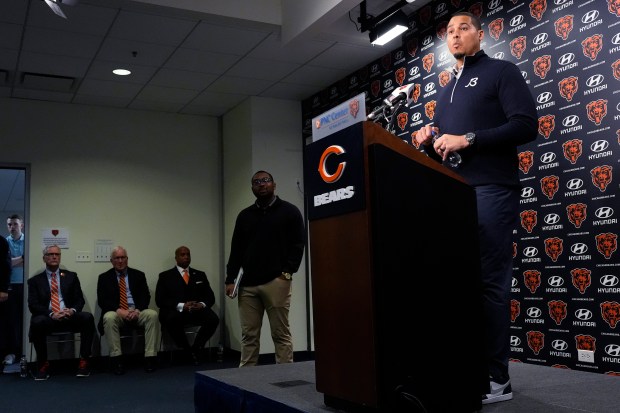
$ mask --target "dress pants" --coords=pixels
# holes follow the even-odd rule
[[[140,326],[144,327],[145,333],[145,346],[144,357],[153,357],[157,356],[159,343],[160,332],[157,312],[152,309],[145,309],[140,312],[138,319],[135,323],[127,323],[114,311],[109,311],[104,314],[103,320],[104,334],[108,344],[110,357],[116,357],[122,355],[120,335],[120,329],[123,327],[133,327]]]
[[[519,223],[519,189],[495,185],[476,186],[481,266],[486,352],[489,372],[490,376],[500,382],[508,378],[508,367],[510,351],[510,312],[511,286],[513,271],[513,261],[512,252],[513,232]]]
[[[202,349],[206,343],[216,330],[219,324],[219,318],[212,309],[207,307],[199,310],[195,310],[190,312],[169,311],[165,316],[160,319],[163,328],[167,330],[176,345],[180,348],[189,350],[190,346],[184,328],[187,326],[201,326],[196,336],[192,347],[197,350]]]
[[[47,360],[47,337],[50,333],[62,331],[80,332],[80,357],[87,358],[91,357],[93,339],[95,330],[94,318],[92,314],[88,312],[78,312],[68,319],[58,321],[53,319],[47,315],[40,315],[34,316],[31,320],[29,335],[37,353],[37,361],[41,363]]]
[[[263,285],[248,287],[242,287],[238,296],[238,304],[242,335],[241,340],[241,357],[239,367],[252,366],[257,364],[260,352],[260,339],[263,316],[266,310],[270,326],[272,339],[274,343],[276,363],[288,363],[293,362],[293,346],[289,323],[289,312],[292,293],[292,281],[277,278]]]

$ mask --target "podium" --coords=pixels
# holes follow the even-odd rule
[[[414,412],[413,403],[420,403],[429,412],[473,412],[481,407],[481,397],[488,384],[483,348],[476,200],[474,191],[460,176],[431,159],[423,153],[371,122],[361,122],[308,145],[305,158],[305,182],[308,204],[316,379],[317,391],[323,393],[326,405],[350,411]]]

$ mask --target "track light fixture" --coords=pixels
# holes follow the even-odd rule
[[[361,24],[361,32],[369,31],[370,42],[374,45],[383,45],[397,37],[401,34],[408,30],[408,16],[400,9],[405,5],[412,2],[408,0],[401,0],[376,17],[370,16],[366,13],[366,0],[360,2],[360,16],[358,20]]]

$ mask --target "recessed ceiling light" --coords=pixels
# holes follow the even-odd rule
[[[112,71],[114,72],[113,73],[120,76],[126,76],[131,74],[131,71],[130,71],[126,69],[116,69]]]

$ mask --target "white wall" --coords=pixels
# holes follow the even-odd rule
[[[22,163],[31,165],[30,202],[26,230],[28,257],[26,273],[30,277],[44,269],[41,253],[43,228],[65,228],[70,234],[70,249],[63,250],[62,267],[78,272],[86,302],[86,309],[99,317],[100,311],[96,302],[97,276],[111,267],[110,263],[75,263],[76,251],[93,251],[95,239],[110,239],[128,249],[129,265],[146,272],[152,296],[151,307],[155,309],[154,294],[158,273],[174,265],[174,249],[183,243],[192,250],[192,266],[206,271],[215,292],[217,301],[214,310],[220,312],[220,293],[223,289],[223,276],[221,242],[221,191],[220,142],[217,118],[213,118],[9,99],[0,99],[0,136],[3,148],[0,154],[0,162]],[[25,331],[27,334],[30,314],[26,309]]]

